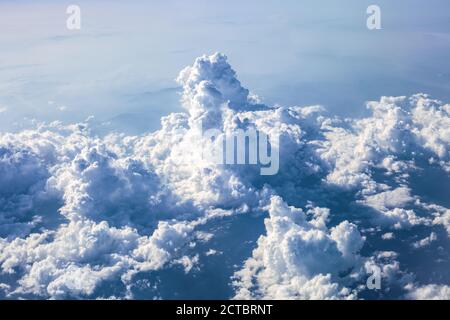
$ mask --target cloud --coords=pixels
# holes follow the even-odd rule
[[[413,95],[409,100],[405,97],[382,97],[379,102],[371,102],[367,104],[372,113],[372,117],[356,120],[338,121],[335,127],[336,122],[326,122],[326,142],[321,152],[324,159],[331,164],[333,169],[326,179],[331,183],[352,187],[365,185],[365,192],[373,192],[375,187],[372,178],[371,167],[383,167],[391,172],[409,168],[408,162],[396,160],[400,158],[407,159],[413,159],[418,152],[427,151],[441,160],[440,164],[444,169],[448,169],[449,153],[447,147],[449,143],[448,127],[450,119],[445,105],[438,101],[429,99],[425,94]]]
[[[160,130],[136,136],[113,134],[102,136],[92,134],[92,121],[69,125],[58,123],[43,124],[15,133],[0,133],[0,270],[1,294],[8,297],[79,298],[97,298],[106,295],[101,289],[113,284],[117,290],[110,296],[134,298],[133,285],[142,274],[152,275],[160,271],[175,272],[178,265],[187,274],[203,272],[214,259],[223,259],[225,284],[233,274],[234,298],[299,299],[350,299],[364,297],[365,290],[361,288],[371,267],[381,265],[384,279],[406,290],[408,263],[400,265],[401,252],[393,254],[378,249],[380,239],[389,239],[392,245],[417,241],[414,233],[419,227],[430,231],[430,243],[443,227],[449,230],[448,208],[422,195],[410,177],[431,168],[445,172],[449,167],[449,107],[422,94],[406,97],[384,97],[368,104],[372,115],[361,119],[344,119],[328,116],[322,106],[292,107],[264,105],[242,85],[223,54],[200,57],[182,71],[177,80],[183,88],[182,104],[188,113],[174,113],[162,118]],[[217,165],[202,158],[202,151],[213,143],[202,139],[201,130],[208,127],[228,131],[253,128],[268,135],[279,134],[280,170],[276,176],[261,176],[258,166]],[[240,245],[252,255],[237,255],[229,244],[240,235],[224,232],[223,219],[232,217],[239,226],[244,219],[253,219],[249,233],[258,232],[257,226],[264,219],[264,230],[255,235],[256,243],[247,240]],[[392,228],[401,230],[393,237]]]
[[[382,237],[383,240],[389,240],[394,239],[395,235],[391,232],[390,232],[383,234]]]
[[[56,232],[49,231],[39,234],[33,234],[24,239],[16,239],[9,243],[4,241],[0,243],[1,250],[0,261],[3,272],[11,274],[11,277],[18,277],[19,286],[13,291],[9,292],[11,297],[16,297],[22,294],[31,294],[43,297],[47,296],[55,298],[80,297],[86,297],[92,295],[100,282],[120,277],[125,283],[137,272],[161,269],[170,259],[177,256],[179,250],[188,242],[193,227],[190,223],[179,222],[175,223],[161,222],[151,236],[140,236],[135,229],[127,227],[119,229],[109,226],[107,222],[96,223],[91,221],[79,221],[60,226]]]
[[[5,237],[24,236],[29,232],[40,218],[35,214],[34,210],[48,198],[53,197],[45,191],[45,186],[46,182],[50,175],[45,159],[41,158],[30,148],[21,146],[5,138],[0,148],[0,174],[1,178],[0,187],[0,236]]]
[[[364,241],[355,225],[345,221],[330,230],[322,223],[329,212],[321,210],[321,214],[308,221],[305,213],[300,209],[287,206],[280,197],[272,197],[268,210],[270,215],[265,221],[267,235],[261,236],[251,258],[245,262],[244,268],[235,274],[237,291],[235,299],[342,299],[353,298],[354,294],[349,289],[342,285],[345,281],[339,277],[339,272],[354,268],[359,259],[358,254],[363,245]],[[257,289],[252,292],[253,286]]]
[[[444,211],[441,215],[437,217],[433,220],[433,224],[442,225],[446,228],[448,234],[450,235],[450,210],[446,209],[442,210]]]
[[[409,293],[407,295],[407,299],[420,300],[450,300],[450,287],[445,285],[438,285],[430,284],[432,285],[427,285],[419,287],[411,288]]]
[[[414,243],[413,242],[413,247],[417,249],[418,248],[422,248],[428,246],[433,242],[437,240],[437,234],[433,232],[429,236],[418,241]]]
[[[378,193],[378,194],[367,196],[364,202],[367,205],[380,210],[387,210],[396,208],[403,207],[415,199],[410,195],[410,189],[403,187],[401,187],[396,189]]]

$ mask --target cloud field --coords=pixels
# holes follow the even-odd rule
[[[121,134],[95,135],[89,122],[66,125],[57,122],[40,124],[18,133],[0,133],[0,298],[35,298],[170,299],[174,298],[301,299],[450,299],[449,255],[450,217],[450,105],[419,93],[410,97],[384,97],[368,103],[371,117],[352,119],[332,116],[321,106],[268,106],[241,84],[224,54],[201,56],[180,72],[177,81],[183,88],[181,103],[185,110],[162,118],[160,130],[136,136]],[[279,133],[280,169],[276,176],[261,176],[257,165],[214,165],[202,159],[202,150],[208,142],[197,140],[201,124],[227,131],[253,128],[268,135]],[[375,265],[381,269],[381,290],[369,290],[365,283]]]

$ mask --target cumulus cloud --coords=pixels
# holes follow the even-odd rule
[[[373,185],[372,174],[370,168],[376,166],[384,168],[390,171],[403,171],[409,167],[408,163],[400,159],[412,159],[423,150],[439,158],[443,167],[447,169],[450,154],[447,148],[450,142],[448,132],[449,116],[446,108],[441,102],[429,99],[426,95],[420,94],[413,96],[409,99],[405,97],[382,97],[379,102],[369,102],[368,107],[373,112],[372,117],[355,120],[348,120],[336,126],[334,122],[325,127],[330,131],[326,133],[328,142],[324,145],[322,156],[335,167],[327,178],[328,182],[349,187],[364,186],[365,192],[372,192]]]
[[[443,211],[444,212],[440,214],[433,220],[433,224],[442,225],[444,226],[447,231],[447,232],[450,236],[450,210],[446,209],[445,209],[441,211]]]
[[[280,197],[272,197],[268,210],[270,215],[265,221],[267,233],[258,240],[258,246],[250,259],[245,262],[243,269],[236,273],[235,285],[238,289],[236,299],[250,299],[254,298],[271,299],[336,299],[353,298],[353,293],[349,289],[342,285],[344,281],[338,276],[340,272],[353,268],[359,259],[358,254],[363,245],[364,241],[355,225],[345,221],[330,230],[322,223],[318,223],[318,219],[326,218],[327,212],[322,212],[322,216],[316,216],[309,222],[306,215],[301,209],[287,206]],[[257,285],[257,290],[253,293],[251,288]]]
[[[437,240],[437,234],[434,232],[432,232],[429,236],[422,239],[418,241],[413,243],[413,247],[416,248],[422,248],[428,246],[433,242]]]
[[[450,300],[450,287],[446,285],[436,285],[432,284],[418,287],[409,287],[410,292],[406,295],[408,299],[419,300]]]
[[[389,240],[394,239],[395,236],[394,233],[390,232],[383,234],[382,237],[383,240]]]
[[[113,296],[132,298],[131,285],[140,274],[181,266],[185,273],[199,272],[208,261],[229,255],[233,249],[224,244],[216,249],[208,245],[221,230],[214,222],[226,217],[251,216],[257,226],[258,219],[264,219],[264,227],[254,248],[249,240],[241,245],[254,250],[250,257],[236,257],[228,268],[230,275],[239,266],[233,277],[236,298],[301,299],[350,299],[360,297],[367,273],[373,265],[381,265],[384,278],[393,283],[404,283],[406,279],[395,254],[377,250],[376,238],[393,241],[410,241],[414,235],[402,231],[417,228],[431,228],[429,240],[423,239],[419,245],[434,241],[440,228],[450,229],[448,209],[441,205],[425,201],[411,181],[411,176],[430,167],[443,172],[449,169],[449,107],[422,94],[411,97],[385,97],[368,105],[373,115],[362,119],[343,119],[328,116],[322,106],[299,107],[265,106],[241,84],[224,54],[198,57],[192,65],[182,70],[176,81],[183,87],[182,102],[187,113],[175,113],[161,119],[161,128],[157,131],[137,136],[114,134],[99,136],[92,134],[90,122],[68,125],[59,123],[43,124],[21,132],[0,134],[0,293],[8,297],[83,298],[101,297],[100,288],[106,283],[121,283],[123,288]],[[279,135],[280,169],[276,176],[261,176],[257,166],[217,165],[202,158],[202,150],[213,142],[202,140],[201,133],[206,128],[217,128],[224,132],[252,128],[269,135]],[[395,237],[386,228],[402,229]],[[204,245],[204,253],[195,250]]]
[[[403,207],[407,204],[413,201],[414,199],[410,194],[410,190],[404,187],[400,187],[396,189],[378,193],[370,196],[366,197],[365,204],[380,210],[386,210]]]
[[[0,236],[5,237],[23,236],[27,234],[40,219],[35,211],[39,204],[44,203],[47,197],[52,197],[45,190],[46,181],[50,176],[45,157],[41,158],[30,148],[18,145],[6,140],[0,148],[0,174],[1,178],[0,187]]]

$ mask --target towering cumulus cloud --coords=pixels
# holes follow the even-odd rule
[[[439,189],[450,187],[450,107],[423,94],[406,97],[382,97],[380,101],[367,103],[373,115],[362,119],[345,119],[327,116],[324,107],[271,107],[263,104],[240,83],[223,54],[199,57],[180,73],[177,80],[183,89],[182,104],[187,112],[162,117],[160,130],[139,136],[128,136],[123,134],[93,135],[89,122],[66,126],[59,123],[42,124],[21,132],[0,134],[0,298],[184,298],[207,297],[258,299],[448,298],[450,213],[448,193]],[[262,176],[257,165],[218,165],[203,158],[201,153],[215,142],[202,138],[201,131],[210,127],[224,131],[254,129],[267,135],[278,134],[279,174]],[[380,269],[381,289],[371,290],[365,284],[376,268]],[[194,274],[198,291],[185,288]]]

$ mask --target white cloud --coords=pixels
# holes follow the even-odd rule
[[[346,299],[353,298],[354,294],[342,284],[346,281],[339,278],[339,273],[355,266],[358,261],[358,253],[364,242],[355,225],[345,221],[329,231],[325,226],[317,227],[313,221],[308,221],[304,212],[300,209],[287,206],[280,197],[272,197],[268,210],[270,216],[265,221],[267,235],[261,236],[252,257],[245,262],[244,268],[235,274],[237,291],[236,298],[241,299],[261,298],[266,299]],[[250,290],[255,287],[254,291]]]
[[[433,242],[437,240],[437,234],[434,232],[432,232],[429,236],[422,239],[413,243],[413,247],[416,248],[422,248],[428,246]]]
[[[384,278],[395,279],[404,275],[393,255],[369,246],[368,257],[359,256],[366,239],[358,230],[373,229],[383,233],[382,238],[401,241],[402,234],[386,233],[385,228],[450,227],[448,209],[421,203],[420,196],[408,182],[409,174],[422,165],[415,160],[423,152],[438,159],[437,167],[449,168],[448,107],[423,95],[393,98],[385,97],[369,104],[373,114],[366,118],[353,120],[326,117],[323,107],[268,107],[263,105],[242,86],[223,54],[199,57],[179,74],[178,81],[183,87],[182,102],[188,113],[172,114],[161,119],[161,130],[139,136],[111,135],[100,137],[92,135],[89,122],[65,126],[56,122],[16,133],[0,133],[0,273],[11,279],[0,288],[11,297],[37,296],[58,298],[75,297],[94,297],[102,283],[115,280],[129,285],[137,273],[157,271],[180,263],[187,272],[196,272],[201,266],[199,259],[226,255],[226,244],[219,255],[207,245],[204,254],[187,252],[215,238],[217,230],[197,230],[202,226],[222,217],[240,214],[257,215],[270,213],[265,220],[266,235],[261,235],[251,257],[246,257],[243,268],[235,274],[236,298],[355,299],[367,267],[379,260],[390,260],[383,267]],[[274,132],[280,133],[280,173],[272,178],[261,177],[257,169],[247,166],[218,166],[202,160],[203,140],[198,140],[200,123],[225,130],[253,127],[269,135]],[[337,203],[345,203],[344,209],[333,205]],[[128,291],[122,296],[133,297]]]
[[[371,102],[367,105],[373,112],[372,116],[358,120],[348,120],[344,122],[324,122],[324,127],[328,130],[324,133],[327,139],[321,151],[322,158],[331,164],[333,169],[326,179],[331,183],[349,187],[363,186],[369,192],[373,192],[373,182],[370,167],[383,167],[391,173],[400,171],[405,172],[411,165],[404,161],[397,161],[396,158],[400,156],[412,159],[417,151],[424,148],[441,159],[442,168],[448,168],[450,157],[447,147],[450,141],[450,136],[448,132],[450,118],[441,102],[429,99],[426,95],[413,95],[409,100],[405,97],[382,97],[379,102]]]
[[[432,151],[442,160],[449,161],[450,157],[450,151],[449,147],[450,143],[450,115],[448,111],[448,107],[443,106],[440,101],[429,99],[427,95],[417,95],[411,98],[412,104],[416,107],[412,109],[412,117],[413,121],[416,125],[413,129],[419,140],[424,146]]]
[[[407,295],[407,299],[420,300],[450,300],[450,287],[446,285],[438,285],[432,284],[418,287],[407,287],[411,291]]]
[[[383,240],[390,240],[395,238],[395,235],[391,232],[390,232],[383,234],[382,237]]]
[[[418,217],[414,211],[400,208],[395,208],[395,209],[383,212],[378,218],[380,222],[392,224],[396,229],[409,228],[413,226],[424,224],[425,225],[429,224],[430,220],[426,218]]]
[[[410,189],[403,187],[399,187],[399,188],[392,190],[387,191],[376,194],[375,195],[367,196],[364,202],[367,205],[375,208],[379,210],[386,210],[403,207],[415,199],[410,195]]]
[[[450,210],[446,209],[445,211],[433,220],[433,224],[439,225],[443,225],[446,229],[447,232],[450,236]]]

